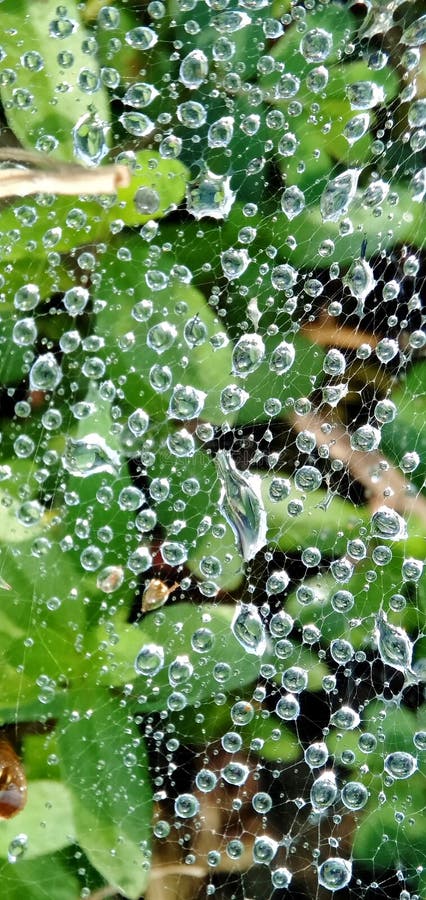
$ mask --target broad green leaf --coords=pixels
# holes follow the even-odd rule
[[[315,266],[328,267],[332,261],[349,267],[354,258],[359,258],[363,239],[367,239],[368,252],[369,256],[392,248],[395,244],[407,242],[418,246],[423,226],[423,216],[422,205],[412,202],[408,190],[403,183],[396,183],[394,192],[399,198],[396,203],[388,196],[381,205],[383,212],[379,219],[375,214],[375,208],[363,206],[361,192],[357,194],[349,208],[348,217],[352,221],[353,229],[350,233],[342,235],[339,229],[339,222],[322,221],[319,205],[304,211],[293,220],[291,232],[297,243],[296,247],[284,257],[294,266],[305,266],[307,259],[315,258]],[[331,256],[322,256],[317,252],[325,240],[333,240],[334,248]],[[280,233],[282,225],[273,225],[273,241],[280,243]],[[334,178],[339,172],[333,170],[329,175]]]
[[[231,348],[224,335],[225,346],[215,350],[210,341],[224,331],[222,324],[210,309],[203,294],[189,284],[181,282],[166,269],[164,275],[161,265],[154,269],[147,260],[147,250],[139,238],[132,236],[125,244],[132,258],[125,262],[113,256],[107,260],[104,276],[98,292],[105,305],[97,320],[97,334],[105,339],[105,355],[109,361],[109,376],[115,380],[121,378],[125,399],[132,408],[141,406],[154,420],[162,422],[166,416],[173,388],[178,384],[194,387],[206,394],[201,414],[203,419],[217,424],[230,419],[220,409],[220,395],[231,379]],[[149,330],[165,321],[176,333],[171,346],[159,353],[153,348]],[[171,386],[163,392],[156,391],[150,384],[150,372],[153,366],[168,366],[172,374]],[[184,335],[185,328],[191,328],[191,320],[195,326],[198,321],[206,328],[205,340],[196,346],[191,346],[191,335],[188,343]],[[152,312],[145,320],[143,310],[139,310],[138,303],[141,297],[152,304]],[[159,279],[164,283],[161,290],[148,286]]]
[[[3,900],[29,900],[46,900],[53,897],[57,900],[76,900],[80,895],[81,885],[76,876],[59,855],[49,854],[28,860],[24,858],[13,864],[4,861],[0,862],[0,876]],[[15,824],[15,836],[21,830]]]
[[[27,198],[24,204],[21,198],[0,209],[0,248],[4,257],[14,261],[14,269],[6,275],[6,285],[9,291],[15,292],[18,287],[30,280],[36,283],[43,299],[56,291],[65,290],[73,284],[63,267],[49,268],[49,253],[52,248],[58,253],[69,253],[80,245],[107,239],[126,225],[131,226],[142,225],[148,220],[161,218],[180,203],[184,195],[188,174],[181,161],[164,159],[155,151],[142,150],[135,154],[135,165],[129,186],[118,188],[117,194],[109,197],[83,196],[56,196],[52,202],[47,202],[44,195]],[[147,216],[138,200],[138,190],[145,189],[155,192],[157,205],[154,211]],[[29,279],[27,260],[29,251],[34,258]],[[16,260],[25,259],[25,263],[15,272]]]
[[[18,9],[12,0],[6,0],[2,4],[3,43],[5,58],[1,68],[14,71],[15,78],[3,78],[0,93],[9,126],[23,146],[30,149],[48,147],[53,158],[65,161],[73,161],[76,155],[72,132],[77,123],[89,110],[96,113],[106,129],[109,121],[109,105],[107,95],[100,79],[96,58],[83,53],[83,43],[88,40],[89,34],[80,20],[79,5],[75,0],[67,0],[66,15],[58,14],[57,0],[23,0]],[[90,91],[85,90],[85,83],[90,83]]]
[[[256,680],[262,659],[246,652],[232,632],[231,625],[235,610],[235,606],[224,604],[213,606],[204,604],[197,606],[186,603],[180,603],[175,606],[169,606],[160,612],[147,614],[139,624],[116,627],[112,641],[102,628],[99,633],[100,644],[99,677],[102,684],[116,686],[129,682],[134,684],[133,697],[138,711],[143,712],[165,709],[171,692],[177,690],[183,693],[189,706],[200,700],[212,700],[218,692],[235,690]],[[149,678],[141,675],[137,676],[135,661],[142,647],[153,643],[164,651],[164,662],[158,673]],[[187,656],[190,664],[193,668],[193,675],[187,680],[175,687],[169,682],[168,669],[178,656]],[[207,628],[212,632],[214,643],[207,653],[200,653],[192,647],[193,635],[201,628]],[[230,666],[229,678],[223,682],[215,678],[215,663],[222,660]]]
[[[25,860],[53,853],[75,842],[75,832],[72,813],[71,792],[65,784],[57,780],[36,780],[28,783],[28,802],[19,815],[19,826],[17,830],[17,820],[13,819],[0,821],[0,857],[7,858],[10,845],[18,833],[24,833],[28,839],[24,854]]]
[[[269,491],[273,476],[262,475],[262,494],[267,512],[268,522],[268,541],[282,550],[289,551],[301,550],[309,546],[317,547],[324,555],[337,557],[345,552],[347,539],[357,536],[361,527],[368,523],[370,517],[368,511],[361,507],[355,507],[350,501],[346,501],[338,496],[333,497],[330,504],[326,503],[327,493],[323,488],[306,494],[292,487],[287,499],[277,502],[271,500]],[[297,499],[303,501],[303,511],[296,516],[289,515],[288,504]]]
[[[76,838],[93,866],[102,874],[106,881],[131,900],[136,900],[144,892],[147,882],[151,827],[151,800],[152,796],[145,745],[138,729],[120,702],[104,691],[98,690],[93,692],[85,691],[72,699],[78,714],[61,719],[57,727],[59,752],[63,777],[72,794],[73,815]]]

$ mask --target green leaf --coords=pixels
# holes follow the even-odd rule
[[[63,777],[72,793],[75,832],[78,842],[94,867],[100,872],[107,882],[132,900],[136,900],[144,892],[147,882],[151,827],[151,789],[148,771],[148,759],[143,739],[132,719],[116,698],[111,698],[107,692],[99,690],[93,692],[87,691],[73,697],[74,708],[78,714],[60,720],[57,727],[59,752]]]
[[[75,837],[72,812],[71,793],[68,787],[60,781],[50,780],[37,780],[28,782],[28,802],[19,815],[19,829],[15,819],[0,821],[0,857],[7,858],[10,844],[19,832],[28,836],[28,842],[25,851],[25,859],[29,859],[47,854],[53,853],[74,842]]]
[[[358,536],[360,528],[369,522],[369,511],[361,507],[356,507],[350,502],[344,500],[336,495],[332,498],[331,503],[324,508],[327,492],[321,488],[305,495],[293,487],[285,501],[275,502],[270,498],[269,489],[274,476],[262,474],[262,494],[267,512],[268,528],[268,541],[285,551],[292,552],[314,545],[325,555],[337,556],[345,552],[347,539]],[[288,504],[296,499],[303,500],[303,511],[295,517],[288,513]]]
[[[416,452],[419,457],[419,463],[413,472],[407,473],[407,477],[416,487],[425,490],[426,468],[426,361],[418,361],[408,372],[404,381],[398,384],[390,397],[397,407],[397,414],[393,422],[381,426],[383,452],[390,457],[399,466],[404,454]]]
[[[256,680],[262,660],[255,655],[248,654],[240,644],[230,629],[236,607],[225,604],[214,606],[203,604],[198,607],[187,603],[180,603],[175,606],[169,606],[160,612],[147,614],[139,624],[116,627],[114,635],[109,637],[104,631],[100,631],[100,661],[96,668],[100,673],[100,682],[110,686],[117,686],[129,682],[134,684],[133,696],[138,711],[143,712],[165,709],[171,692],[177,690],[183,693],[188,704],[192,705],[199,700],[213,699],[218,692],[235,690]],[[152,643],[164,650],[164,662],[158,673],[150,677],[136,676],[135,661],[142,647]],[[187,656],[194,674],[183,683],[176,687],[171,686],[168,675],[168,668],[177,656]],[[193,634],[201,628],[207,628],[212,632],[214,640],[213,648],[201,654],[192,648]],[[223,682],[216,679],[214,670],[216,661],[225,660],[230,667],[229,678]]]
[[[291,252],[287,251],[285,257],[292,265],[305,267],[307,260],[315,259],[315,265],[321,267],[329,267],[330,261],[349,266],[353,259],[359,257],[363,238],[367,239],[369,255],[388,250],[398,243],[412,243],[418,247],[423,225],[423,212],[421,204],[413,204],[407,188],[400,182],[395,184],[393,193],[399,198],[397,203],[388,196],[381,205],[382,217],[378,219],[374,208],[363,206],[361,192],[358,192],[349,208],[348,217],[352,221],[353,229],[350,233],[341,235],[338,222],[323,222],[319,206],[307,208],[293,220],[291,232],[298,244]],[[334,250],[331,256],[322,256],[318,251],[324,240],[333,240]],[[280,246],[281,240],[282,226],[281,222],[271,227],[271,239]]]
[[[50,854],[28,860],[24,858],[13,864],[6,862],[0,863],[0,876],[2,888],[2,897],[6,900],[32,900],[46,900],[53,897],[57,900],[76,900],[80,895],[81,886],[77,878],[59,855]],[[15,826],[15,834],[19,834],[19,827]]]
[[[202,411],[202,418],[217,424],[231,419],[220,410],[220,391],[231,381],[231,345],[214,350],[210,340],[218,333],[223,331],[222,325],[209,307],[203,294],[191,285],[174,280],[173,275],[167,276],[162,291],[148,287],[147,281],[156,276],[147,262],[147,251],[139,237],[131,236],[125,245],[131,256],[131,261],[124,263],[112,255],[107,261],[104,276],[98,292],[105,305],[98,317],[96,333],[105,339],[105,354],[108,358],[110,377],[124,381],[122,388],[126,401],[132,408],[142,406],[154,420],[163,422],[168,409],[172,388],[177,383],[193,386],[207,394]],[[171,346],[160,354],[150,345],[149,330],[165,321],[176,330],[176,336]],[[159,365],[170,367],[175,379],[170,387],[161,394],[151,386],[149,377],[152,366]],[[190,346],[185,339],[184,330],[190,320],[196,318],[206,327],[205,341],[197,346]],[[152,301],[153,312],[146,321],[142,321],[136,303],[142,293],[144,301]],[[183,357],[187,357],[187,364],[183,364]]]
[[[58,16],[56,0],[23,0],[18,9],[12,0],[6,0],[2,5],[3,44],[5,56],[1,69],[13,70],[15,78],[2,78],[0,93],[9,126],[24,147],[41,149],[43,142],[56,143],[50,155],[57,160],[73,161],[75,156],[72,130],[81,117],[89,111],[95,111],[106,127],[109,121],[109,105],[106,92],[101,83],[96,58],[83,53],[83,43],[89,39],[89,33],[80,21],[79,4],[74,0],[67,0],[66,16]],[[87,70],[98,85],[94,92],[86,93],[80,84],[82,70]],[[58,54],[69,60],[62,72]]]

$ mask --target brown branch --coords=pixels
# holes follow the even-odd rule
[[[131,174],[127,166],[121,165],[103,166],[91,169],[71,163],[59,163],[32,152],[19,148],[0,148],[0,160],[14,160],[33,167],[27,168],[15,167],[0,169],[0,199],[15,196],[25,196],[37,193],[51,193],[59,195],[102,194],[114,194],[119,188],[129,186]]]
[[[402,514],[410,512],[426,523],[426,499],[421,495],[411,493],[407,481],[402,473],[386,459],[380,451],[365,452],[355,451],[351,448],[349,434],[342,425],[333,422],[314,414],[301,418],[295,415],[291,419],[293,429],[299,432],[307,429],[315,435],[318,444],[327,444],[331,458],[343,462],[354,479],[360,483],[365,489],[369,505],[373,511],[384,504]],[[329,434],[324,434],[323,427],[326,423],[333,428]]]
[[[378,339],[374,335],[361,331],[355,330],[349,327],[339,325],[330,320],[330,316],[326,315],[320,317],[317,321],[303,326],[300,333],[316,344],[323,346],[334,346],[346,349],[357,349],[364,344],[369,344],[371,348],[377,347]]]

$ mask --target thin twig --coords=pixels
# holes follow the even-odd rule
[[[113,194],[121,187],[129,186],[131,174],[127,166],[121,165],[110,165],[90,169],[73,163],[59,163],[40,154],[20,148],[0,148],[0,160],[16,161],[32,168],[15,167],[0,169],[0,199],[15,196],[25,196],[38,193],[50,193],[59,195],[102,194]]]

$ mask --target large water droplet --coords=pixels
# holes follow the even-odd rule
[[[266,646],[265,632],[264,627],[257,608],[252,604],[237,605],[231,626],[233,633],[246,652],[258,656],[262,656]]]
[[[187,206],[188,212],[192,214],[196,220],[206,217],[214,218],[218,220],[227,218],[233,205],[236,194],[231,190],[230,183],[230,176],[222,176],[216,175],[209,171],[207,171],[195,181],[188,184],[186,193],[187,199]]]
[[[338,792],[336,781],[334,773],[330,770],[322,773],[314,782],[311,788],[310,795],[311,804],[314,812],[321,813],[333,804],[337,798]]]
[[[357,110],[365,110],[370,109],[383,102],[385,98],[384,91],[382,86],[373,81],[361,81],[347,85],[346,92],[352,109]]]
[[[177,384],[174,388],[170,401],[167,416],[171,418],[183,420],[190,420],[198,417],[202,411],[206,396],[205,392],[198,390],[194,387]]]
[[[396,511],[386,506],[382,506],[373,514],[371,522],[371,530],[372,536],[393,541],[398,541],[407,539],[408,535],[406,522]]]
[[[389,624],[385,613],[381,610],[376,617],[376,627],[375,634],[377,642],[379,654],[384,663],[391,666],[404,673],[411,668],[413,650],[413,646],[404,629]]]
[[[329,55],[332,49],[333,43],[332,35],[323,29],[319,28],[314,28],[305,33],[300,43],[300,52],[308,63],[316,63],[323,62]]]
[[[387,773],[397,780],[402,780],[410,777],[417,770],[417,759],[408,752],[396,751],[386,756],[384,763],[384,768]]]
[[[61,369],[56,360],[55,356],[51,353],[46,353],[36,359],[31,368],[30,373],[30,386],[32,390],[50,391],[55,389],[61,381],[62,377]]]
[[[117,475],[120,468],[120,457],[118,453],[110,448],[102,437],[96,433],[92,433],[81,439],[68,439],[65,451],[62,457],[62,466],[73,475],[84,478],[88,476],[102,472]]]
[[[179,79],[186,88],[191,89],[195,89],[199,87],[206,78],[208,74],[208,61],[203,51],[197,49],[190,52],[182,61],[179,70]]]
[[[135,669],[137,674],[149,677],[156,675],[164,665],[164,651],[163,647],[152,643],[144,645],[139,652],[135,661]]]
[[[266,512],[261,494],[261,481],[258,475],[241,474],[237,469],[231,455],[228,451],[219,451],[215,459],[222,487],[219,502],[219,508],[233,530],[241,549],[244,558],[247,562],[254,557],[258,551],[266,542],[267,519]]]
[[[345,887],[350,882],[352,875],[352,866],[351,861],[335,857],[331,857],[321,864],[318,869],[318,881],[319,885],[332,891],[340,890]]]
[[[320,205],[321,214],[324,221],[337,221],[347,213],[349,206],[355,195],[360,171],[359,169],[349,169],[334,178],[330,180],[326,186],[321,196]]]
[[[282,210],[290,221],[301,213],[305,206],[305,197],[303,192],[296,186],[290,186],[284,190],[281,199],[281,206]]]
[[[258,369],[262,362],[265,356],[265,347],[262,339],[259,334],[255,334],[244,335],[240,338],[233,349],[232,360],[232,374],[237,375],[244,378]]]
[[[412,47],[419,47],[426,43],[426,15],[423,15],[410,24],[404,31],[400,41]]]
[[[87,112],[78,121],[75,126],[72,133],[73,139],[74,155],[80,162],[87,166],[97,166],[108,153],[109,149],[107,140],[108,128],[105,122],[101,120],[97,113]]]

